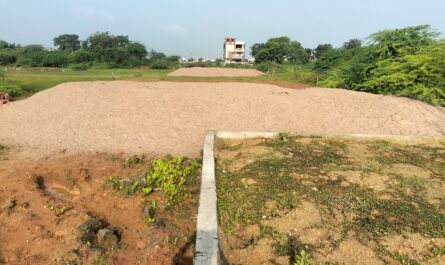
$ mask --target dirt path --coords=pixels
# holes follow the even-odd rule
[[[153,155],[170,153],[178,155],[199,156],[206,130],[296,131],[309,132],[359,133],[408,135],[443,135],[445,131],[445,108],[434,107],[421,102],[407,99],[335,89],[312,88],[297,90],[287,89],[265,84],[235,83],[186,83],[164,82],[145,83],[139,82],[113,81],[115,82],[88,82],[63,84],[39,93],[27,99],[0,106],[0,143],[9,145],[14,144],[21,146],[27,156],[39,157],[64,150],[68,153],[86,152],[90,151],[139,153],[143,152]]]

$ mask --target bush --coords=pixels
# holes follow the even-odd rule
[[[13,64],[15,63],[17,59],[16,56],[4,53],[0,53],[0,65],[6,65]]]
[[[263,72],[268,73],[272,72],[275,73],[283,73],[287,71],[286,66],[282,64],[280,64],[273,62],[265,62],[256,65],[256,69]]]
[[[60,52],[49,52],[43,57],[42,62],[42,66],[47,67],[63,67],[67,65],[68,65],[69,61],[67,56],[64,53]]]
[[[152,62],[150,65],[151,68],[154,69],[168,69],[172,68],[173,65],[169,62],[165,60],[159,60]]]
[[[79,63],[77,64],[71,64],[70,67],[73,71],[84,71],[89,69],[90,67],[90,65],[85,63]]]
[[[19,97],[25,94],[25,92],[19,83],[9,80],[0,77],[0,92],[8,93],[8,94],[14,98]]]

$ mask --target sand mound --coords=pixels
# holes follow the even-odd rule
[[[43,155],[65,149],[69,152],[89,151],[118,152],[122,151],[133,153],[144,152],[151,154],[199,155],[206,130],[295,131],[310,132],[361,133],[407,135],[443,135],[445,131],[445,108],[436,107],[414,100],[335,89],[312,88],[297,90],[281,88],[272,85],[244,83],[186,83],[164,82],[145,83],[139,82],[113,81],[115,82],[87,82],[62,84],[39,93],[25,100],[14,102],[0,106],[0,143],[15,143],[24,146],[27,155]]]
[[[245,69],[223,68],[214,68],[195,67],[191,68],[181,68],[175,71],[168,74],[168,76],[179,76],[200,77],[253,77],[262,75],[263,73],[254,69]]]

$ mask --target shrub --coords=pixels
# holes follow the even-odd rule
[[[90,67],[90,65],[86,63],[79,63],[77,64],[71,64],[70,68],[74,71],[84,71],[89,69]]]
[[[16,56],[4,53],[0,53],[0,65],[4,65],[13,64],[15,63],[17,59]]]
[[[193,160],[188,164],[186,164],[186,159],[183,157],[175,157],[175,158],[164,160],[160,159],[151,161],[150,169],[146,176],[146,186],[143,190],[145,194],[149,193],[156,188],[160,188],[167,196],[170,202],[175,201],[177,199],[182,197],[184,190],[184,185],[186,182],[189,175],[199,167],[198,161]]]
[[[154,69],[170,69],[172,66],[172,64],[165,60],[159,60],[152,62],[150,65],[151,68]]]
[[[13,81],[5,79],[0,77],[0,92],[8,93],[8,94],[14,98],[22,96],[26,92],[18,82]]]

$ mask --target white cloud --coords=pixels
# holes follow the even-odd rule
[[[91,8],[79,8],[74,11],[77,15],[92,19],[98,19],[113,20],[114,18],[113,14],[100,10],[90,7]]]
[[[162,31],[167,34],[169,35],[178,36],[185,36],[189,34],[189,30],[183,26],[178,24],[170,24],[162,26]]]

